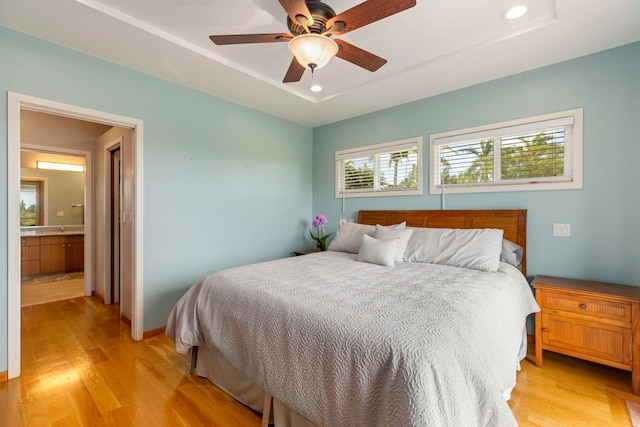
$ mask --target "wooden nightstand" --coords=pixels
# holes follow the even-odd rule
[[[542,311],[535,314],[536,333],[535,338],[536,366],[542,367],[543,350],[548,350],[630,371],[632,372],[633,393],[640,396],[640,288],[638,287],[544,276],[537,276],[532,283],[536,291],[536,300]]]

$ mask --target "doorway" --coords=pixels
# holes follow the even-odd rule
[[[130,178],[131,199],[128,213],[131,241],[129,258],[130,266],[131,302],[131,337],[135,340],[141,340],[143,336],[143,271],[142,267],[143,217],[142,169],[143,161],[143,122],[139,120],[20,94],[8,92],[8,170],[7,189],[9,206],[18,206],[20,198],[20,151],[21,141],[20,118],[21,110],[41,112],[129,129],[133,132],[131,137]],[[7,226],[8,246],[8,379],[14,378],[20,375],[20,238],[19,228],[20,220],[19,209],[9,209]],[[94,244],[92,222],[88,219],[85,225],[87,252]],[[133,218],[141,219],[133,222]]]
[[[86,129],[87,123],[42,113],[22,112],[23,127],[29,130],[22,135],[22,140],[33,141],[45,140],[48,146],[38,146],[31,144],[22,144],[20,152],[20,215],[21,275],[20,279],[21,307],[40,304],[59,300],[91,295],[93,266],[90,246],[84,244],[85,214],[92,218],[92,164],[90,151],[73,150],[64,147],[58,140],[69,140],[79,122]],[[93,125],[97,133],[109,128],[101,125]]]

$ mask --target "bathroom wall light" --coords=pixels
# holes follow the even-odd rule
[[[83,165],[70,164],[62,163],[46,162],[42,161],[37,161],[37,169],[57,170],[61,171],[84,172],[85,170]]]

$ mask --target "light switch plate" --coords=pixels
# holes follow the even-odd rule
[[[570,224],[554,224],[553,233],[554,236],[559,237],[570,237],[571,235],[570,228]]]

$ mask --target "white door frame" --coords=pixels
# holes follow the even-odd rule
[[[8,210],[7,216],[8,256],[8,315],[7,319],[8,337],[8,379],[20,376],[21,319],[20,312],[20,255],[19,210],[11,207],[19,205],[20,171],[20,113],[22,109],[52,114],[126,128],[131,128],[133,132],[132,144],[134,173],[135,201],[133,223],[134,232],[133,239],[133,261],[131,337],[137,341],[143,339],[143,165],[143,120],[121,116],[12,92],[8,92],[7,105],[7,123],[8,131],[7,164],[8,174],[7,178]]]

